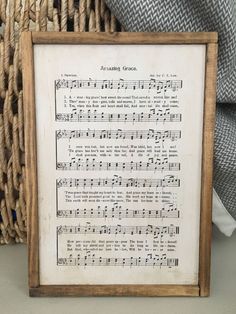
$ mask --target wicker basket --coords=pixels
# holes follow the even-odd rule
[[[27,234],[26,228],[27,216],[25,203],[24,186],[25,173],[24,164],[24,137],[23,128],[24,124],[23,109],[21,65],[21,48],[19,44],[19,38],[22,31],[34,30],[35,31],[68,31],[81,32],[88,31],[93,32],[108,31],[122,31],[121,27],[115,18],[106,6],[103,0],[9,0],[0,0],[0,115],[0,244],[7,244],[11,242],[25,242]]]

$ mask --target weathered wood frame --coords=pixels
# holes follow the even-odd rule
[[[212,193],[213,148],[216,90],[217,46],[217,33],[65,33],[49,32],[45,33],[37,32],[24,32],[21,37],[23,80],[24,110],[25,152],[26,174],[26,198],[28,218],[28,254],[29,276],[29,286],[30,296],[109,296],[111,295],[120,296],[208,296],[210,289],[210,268],[211,246],[211,217]],[[37,162],[36,139],[35,97],[34,74],[34,55],[33,48],[34,44],[109,44],[113,45],[118,44],[206,44],[205,92],[203,126],[202,157],[201,201],[200,218],[199,282],[198,285],[84,285],[41,285],[39,275],[39,241],[38,218],[37,183]]]

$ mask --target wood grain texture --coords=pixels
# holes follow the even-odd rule
[[[26,202],[28,222],[27,224],[28,234],[27,242],[28,244],[28,261],[29,283],[29,287],[35,287],[39,286],[39,269],[38,236],[39,238],[38,229],[38,206],[37,197],[38,193],[37,188],[37,165],[36,142],[36,131],[35,108],[34,85],[34,61],[33,54],[32,37],[30,32],[22,33],[21,41],[22,49],[22,58],[23,80],[24,113],[25,125],[24,123],[25,143],[25,157],[26,179]]]
[[[196,44],[217,43],[217,33],[213,32],[195,33],[158,33],[138,32],[120,33],[116,32],[112,33],[67,33],[49,32],[45,33],[41,32],[33,32],[32,37],[33,43],[40,44],[167,44],[165,43],[172,44]]]
[[[202,159],[202,174],[201,197],[201,207],[200,230],[200,240],[199,263],[199,276],[200,296],[208,296],[210,292],[210,272],[211,250],[212,224],[212,188],[213,166],[214,131],[215,121],[216,91],[217,54],[217,45],[213,43],[207,45],[206,56],[205,86],[204,114],[203,129]]]
[[[30,296],[110,296],[110,295],[121,296],[205,296],[209,295],[210,277],[211,235],[211,218],[212,184],[213,139],[214,133],[216,73],[217,44],[217,33],[211,33],[102,33],[28,33],[22,35],[23,66],[24,100],[26,163],[26,190],[28,217],[29,273]],[[59,285],[41,286],[39,276],[39,245],[37,190],[37,163],[36,144],[35,101],[34,97],[33,44],[206,44],[207,49],[205,83],[204,117],[203,126],[202,178],[201,195],[201,206],[199,256],[199,285],[86,285]]]
[[[45,286],[39,286],[38,288],[34,288],[30,289],[30,296],[37,297],[51,296],[55,297],[62,296],[199,296],[199,286],[191,285],[58,285],[54,285],[50,286],[49,285]]]

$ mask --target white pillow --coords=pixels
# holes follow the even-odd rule
[[[214,224],[218,227],[221,232],[227,236],[231,236],[233,232],[236,228],[236,221],[229,213],[224,206],[219,197],[214,189],[213,190],[213,195],[212,214],[212,220]]]

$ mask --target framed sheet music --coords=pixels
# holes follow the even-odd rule
[[[217,49],[217,33],[29,33],[22,34],[24,111],[25,122],[26,186],[26,197],[28,212],[29,280],[30,296],[86,296],[122,295],[145,296],[209,296],[210,268],[212,171]]]

